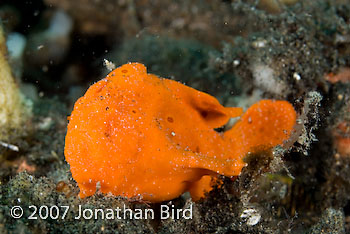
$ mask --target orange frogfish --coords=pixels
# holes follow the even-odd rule
[[[101,192],[154,202],[159,202],[176,198],[188,190],[195,201],[211,189],[210,184],[211,178],[219,174],[227,176],[238,176],[245,165],[242,158],[261,149],[268,150],[288,139],[295,123],[296,113],[291,104],[285,101],[263,100],[253,105],[243,114],[242,108],[224,107],[213,97],[175,81],[148,74],[145,66],[139,63],[128,63],[114,70],[105,78],[91,86],[83,97],[76,102],[69,120],[68,129],[65,141],[65,157],[70,166],[72,174],[80,189],[79,197],[83,198],[94,194],[98,187]],[[219,134],[215,129],[225,125],[231,117],[240,117],[231,130]]]

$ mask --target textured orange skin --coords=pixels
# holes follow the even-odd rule
[[[289,138],[290,133],[295,122],[296,114],[289,102],[265,100],[253,105],[231,129],[223,134],[213,129],[223,125],[232,117],[239,117],[242,113],[242,108],[225,108],[213,97],[174,81],[147,74],[145,65],[137,63],[128,63],[114,70],[104,79],[91,86],[83,97],[76,102],[69,123],[65,146],[65,157],[70,166],[73,177],[79,185],[81,198],[92,195],[96,192],[96,183],[100,182],[100,192],[129,197],[139,197],[144,200],[158,202],[175,198],[189,190],[194,200],[202,197],[205,191],[210,191],[211,177],[220,174],[227,176],[238,176],[245,165],[242,159],[246,154],[262,147],[269,149]]]

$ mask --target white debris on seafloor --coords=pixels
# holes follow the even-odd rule
[[[11,144],[1,141],[0,140],[0,145],[13,151],[19,152],[17,151],[19,151],[19,147],[15,145]]]
[[[252,42],[252,46],[255,48],[264,48],[267,44],[267,40],[266,40],[262,38],[258,38],[258,39]]]
[[[251,69],[253,74],[254,80],[255,85],[271,93],[278,94],[282,94],[286,89],[287,91],[287,85],[275,75],[275,71],[270,67],[267,65],[263,64],[259,62],[256,62],[252,64]]]
[[[240,60],[236,59],[232,61],[234,62],[233,63],[234,67],[236,67],[240,65]]]
[[[25,36],[21,34],[16,32],[12,32],[7,35],[7,39],[6,44],[8,49],[8,53],[11,59],[15,59],[15,60],[23,58],[22,57],[23,53],[26,46],[26,40]]]
[[[298,81],[301,80],[301,76],[297,73],[296,72],[293,74],[293,78]]]
[[[6,40],[6,44],[8,53],[7,61],[8,61],[12,69],[12,72],[13,76],[18,78],[22,77],[23,67],[23,58],[25,47],[26,49],[27,40],[25,36],[17,32],[10,32],[7,36]]]
[[[51,117],[46,117],[42,119],[38,125],[38,128],[42,130],[47,130],[52,126],[54,121],[53,120]]]
[[[48,29],[45,33],[50,38],[55,38],[62,37],[66,38],[71,32],[73,29],[73,21],[69,15],[65,12],[61,10],[57,10],[50,21],[50,25]]]
[[[116,65],[112,62],[106,59],[104,59],[104,64],[106,68],[110,71],[113,71],[116,67]]]
[[[254,226],[255,225],[259,222],[261,218],[261,214],[255,209],[251,208],[250,208],[243,210],[243,211],[240,217],[245,220],[246,224],[250,226]]]

